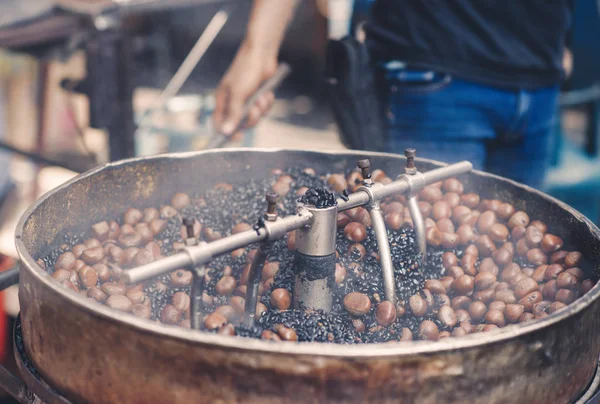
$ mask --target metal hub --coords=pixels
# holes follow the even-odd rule
[[[266,195],[267,208],[264,216],[251,230],[233,235],[214,242],[199,244],[193,232],[194,219],[185,219],[183,224],[187,230],[186,248],[181,252],[166,258],[124,272],[122,278],[130,284],[150,279],[183,267],[191,268],[194,275],[192,295],[195,303],[191,307],[192,328],[200,329],[201,297],[203,282],[202,269],[214,257],[256,243],[261,243],[251,267],[242,323],[250,328],[254,323],[259,281],[270,243],[292,231],[296,231],[296,279],[293,299],[295,308],[331,312],[333,296],[331,287],[334,279],[337,224],[337,213],[362,206],[369,211],[376,235],[382,270],[386,300],[395,303],[396,299],[394,274],[387,231],[379,203],[392,195],[406,194],[420,250],[424,261],[426,254],[426,241],[422,215],[416,202],[416,195],[428,185],[452,177],[470,172],[473,165],[466,161],[446,166],[423,174],[417,171],[414,161],[416,149],[406,149],[407,160],[405,173],[389,184],[374,183],[371,178],[371,163],[369,159],[360,159],[357,164],[363,175],[363,186],[349,196],[346,191],[337,201],[327,190],[325,196],[330,204],[324,207],[298,202],[298,214],[280,218],[276,214],[277,195],[270,193]],[[311,197],[318,197],[316,190],[309,191]]]

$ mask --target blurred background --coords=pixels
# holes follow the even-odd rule
[[[212,131],[213,92],[239,46],[245,31],[251,5],[250,0],[1,0],[0,5],[0,270],[11,268],[16,258],[13,239],[16,222],[27,207],[41,195],[77,174],[97,165],[121,158],[202,149]],[[344,149],[324,94],[324,55],[328,38],[344,36],[367,17],[371,0],[303,0],[286,38],[279,58],[292,66],[292,73],[278,90],[274,109],[257,127],[236,137],[233,146],[282,147],[328,149]],[[552,170],[548,173],[543,190],[573,206],[596,223],[600,223],[600,11],[597,0],[577,0],[563,64],[569,76],[562,86],[560,101],[560,119],[555,128]],[[135,132],[136,124],[165,88],[215,14],[223,8],[230,13],[229,20],[175,97],[169,99],[152,118],[148,130]],[[13,288],[3,292],[0,308],[8,314],[0,319],[0,338],[19,309]],[[0,353],[3,358],[10,359],[7,345]]]

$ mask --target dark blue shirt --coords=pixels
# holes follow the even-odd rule
[[[452,74],[463,79],[506,88],[538,88],[557,84],[563,78],[562,59],[565,37],[571,18],[571,0],[377,0],[373,6],[372,15],[367,27],[369,43],[378,60],[400,60],[415,68],[424,68]]]

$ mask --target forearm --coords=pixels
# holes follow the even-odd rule
[[[300,1],[298,0],[254,0],[246,37],[244,41],[246,45],[276,57],[288,26]]]

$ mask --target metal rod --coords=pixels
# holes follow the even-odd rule
[[[244,103],[240,120],[238,124],[231,134],[227,135],[217,132],[210,138],[205,148],[206,149],[219,148],[228,142],[230,136],[237,132],[244,124],[251,108],[262,95],[277,88],[281,83],[289,74],[291,70],[290,66],[285,63],[281,63],[274,75],[263,83],[248,100]]]
[[[275,240],[284,237],[286,233],[309,224],[314,219],[310,212],[304,210],[295,215],[291,215],[273,222],[265,222],[264,226],[256,230],[251,230],[226,237],[216,241],[202,245],[187,247],[181,252],[151,263],[125,271],[121,277],[126,283],[136,283],[182,268],[206,264],[215,256],[230,252],[236,249],[267,240]]]
[[[123,272],[122,277],[127,283],[135,283],[161,275],[178,269],[192,266],[193,262],[188,253],[181,252],[148,264],[128,270]],[[198,247],[189,247],[192,248],[200,248]]]
[[[422,263],[424,263],[426,259],[426,251],[427,245],[426,241],[425,228],[423,218],[419,208],[416,196],[411,196],[407,201],[409,211],[411,215],[419,249],[422,254]]]
[[[374,196],[378,200],[382,200],[390,196],[400,194],[405,194],[413,189],[407,179],[403,177],[384,186],[375,186],[381,184],[374,184],[373,189]]]
[[[224,10],[219,10],[213,17],[204,31],[175,74],[162,92],[150,108],[145,111],[139,123],[136,133],[150,126],[149,121],[153,112],[163,108],[167,101],[177,94],[183,85],[215,39],[229,18],[229,13]]]
[[[358,191],[348,196],[348,200],[344,200],[340,198],[337,199],[337,204],[339,212],[345,211],[356,207],[366,205],[370,200],[369,196],[365,191],[358,190]]]
[[[79,167],[67,161],[58,161],[50,159],[38,154],[22,150],[5,142],[0,140],[0,149],[4,149],[15,154],[17,154],[30,160],[35,163],[48,165],[53,166],[61,167],[75,172],[80,173],[87,170],[87,168],[83,170]]]
[[[429,185],[442,180],[470,172],[472,169],[472,164],[466,160],[458,163],[453,164],[423,173],[424,181],[424,185]],[[411,185],[406,178],[401,178],[386,185],[377,183],[373,184],[372,189],[373,195],[376,200],[382,200],[392,195],[403,194],[410,190],[414,192],[419,192],[420,190],[411,189]],[[338,200],[338,211],[343,211],[351,209],[355,207],[366,205],[370,201],[369,194],[364,191],[359,190],[349,196],[347,201],[340,198]]]
[[[424,177],[426,185],[429,185],[446,179],[452,177],[461,175],[472,171],[473,167],[472,163],[468,161],[463,161],[453,164],[426,172],[422,173]]]
[[[19,281],[19,268],[17,265],[16,267],[6,271],[0,272],[0,291],[1,291],[9,287],[18,283]]]
[[[182,252],[140,267],[134,268],[124,272],[123,279],[128,283],[136,283],[181,268],[205,264],[214,257],[267,239],[274,240],[281,238],[288,232],[302,227],[312,222],[313,214],[303,208],[298,214],[285,217],[272,222],[266,222],[264,227],[255,230],[251,230],[234,235],[200,246],[188,247]],[[447,178],[469,172],[472,168],[472,164],[465,161],[430,171],[418,177],[423,180],[413,182],[405,177],[386,185],[374,184],[370,187],[372,198],[366,191],[359,191],[349,196],[348,201],[338,200],[338,212],[358,206],[365,205],[371,201],[378,201],[394,194],[404,193],[408,191],[415,193],[425,186]],[[425,248],[422,244],[424,240],[424,226],[420,227],[418,221],[413,219],[417,236],[422,235],[419,239],[421,251],[426,252]],[[415,199],[412,209],[419,209]],[[408,208],[411,209],[410,199]]]
[[[6,368],[0,365],[0,383],[3,389],[4,390],[20,403],[35,404],[42,404],[42,401],[34,395],[22,381],[14,375]]]
[[[258,300],[258,294],[262,271],[267,256],[268,250],[267,242],[260,245],[260,246],[252,262],[249,274],[245,303],[245,311],[243,320],[243,324],[247,327],[253,327],[255,319],[257,302]]]
[[[190,322],[191,328],[196,330],[200,329],[201,325],[201,317],[203,313],[203,303],[202,298],[204,290],[204,284],[205,270],[204,266],[201,266],[192,271],[194,275],[192,280],[191,293],[190,318]]]
[[[387,231],[382,213],[380,208],[379,203],[374,203],[370,209],[370,213],[372,224],[376,237],[379,254],[384,286],[385,298],[394,304],[396,303],[395,282],[391,253]]]

